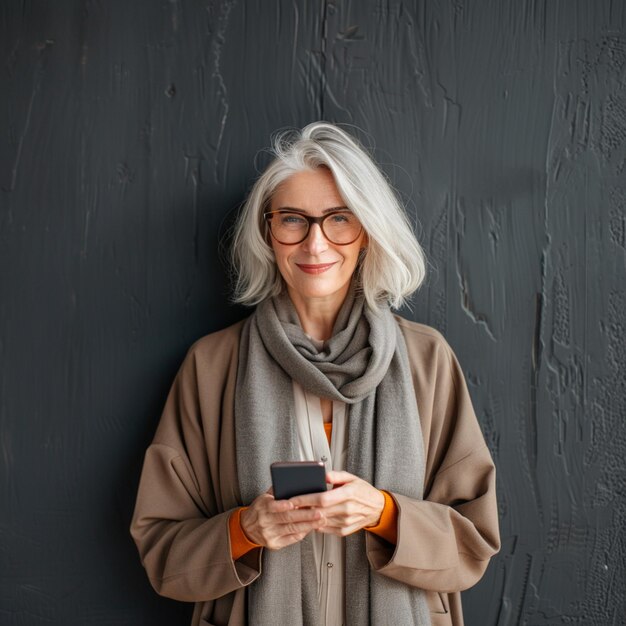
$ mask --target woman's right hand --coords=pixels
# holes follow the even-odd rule
[[[267,548],[274,550],[282,548],[300,541],[313,530],[319,529],[325,525],[326,521],[323,514],[320,510],[312,508],[297,508],[288,500],[275,500],[270,490],[255,499],[248,508],[244,509],[240,515],[240,521],[243,531],[250,541]]]

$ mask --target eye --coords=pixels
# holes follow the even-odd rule
[[[280,224],[286,226],[302,226],[306,224],[306,220],[301,216],[297,214],[287,213],[283,213],[279,215]]]
[[[329,216],[329,221],[334,224],[346,224],[354,222],[354,216],[349,213],[337,213]]]

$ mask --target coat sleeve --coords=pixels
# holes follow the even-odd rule
[[[366,537],[367,555],[372,567],[381,574],[426,590],[451,593],[469,588],[481,578],[492,556],[498,552],[500,546],[495,485],[495,468],[475,415],[461,369],[453,353],[443,338],[432,330],[428,340],[432,345],[423,353],[417,354],[408,341],[426,454],[426,470],[424,500],[416,500],[397,493],[391,493],[398,506],[398,538],[395,546],[368,532]]]
[[[182,601],[206,601],[218,598],[254,581],[260,574],[261,549],[254,550],[236,561],[231,558],[229,516],[235,507],[224,510],[216,487],[220,483],[212,476],[219,467],[209,452],[214,444],[205,437],[201,405],[198,387],[203,375],[197,355],[191,349],[172,386],[154,439],[145,456],[131,528],[131,533],[152,586],[159,594]],[[219,419],[214,425],[214,430],[219,433]]]

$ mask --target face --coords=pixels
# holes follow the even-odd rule
[[[274,251],[278,268],[287,286],[290,296],[297,308],[299,304],[307,305],[324,302],[339,307],[347,294],[352,276],[356,268],[360,249],[367,243],[364,231],[353,243],[345,245],[336,245],[326,239],[319,224],[311,224],[306,240],[298,244],[289,245],[281,244],[270,235],[271,244]],[[325,168],[319,168],[311,171],[303,171],[293,174],[277,188],[271,202],[271,210],[293,209],[311,216],[321,216],[330,209],[345,208],[345,203],[338,190],[331,172]]]

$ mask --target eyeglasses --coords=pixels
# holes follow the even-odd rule
[[[271,234],[280,244],[291,245],[300,243],[307,238],[312,224],[318,224],[327,240],[335,245],[347,245],[356,241],[363,229],[358,219],[349,210],[342,210],[334,211],[320,217],[315,217],[286,210],[278,210],[264,213],[264,218],[268,223]]]

